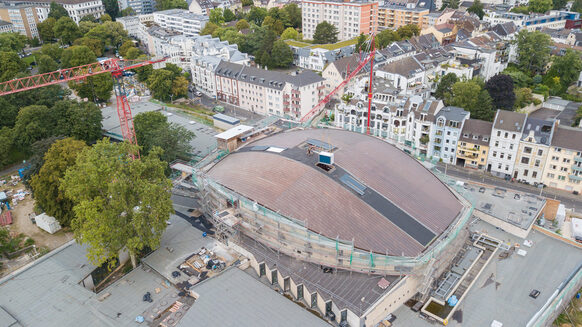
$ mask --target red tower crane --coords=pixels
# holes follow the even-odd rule
[[[52,72],[25,77],[0,83],[0,96],[34,89],[50,85],[73,81],[85,80],[88,77],[108,72],[112,74],[115,89],[118,115],[123,138],[130,143],[137,145],[131,110],[122,81],[123,71],[158,63],[165,61],[167,58],[156,60],[134,61],[136,60],[122,60],[115,58],[111,58],[106,60],[85,65],[63,69]]]
[[[373,92],[372,94],[373,71],[373,62],[375,54],[375,36],[373,33],[368,40],[370,41],[363,45],[364,48],[369,48],[370,52],[366,55],[360,55],[358,66],[352,71],[348,75],[343,81],[326,96],[315,105],[307,114],[300,118],[300,123],[308,123],[323,110],[325,106],[331,99],[334,94],[341,89],[355,76],[370,62],[370,74],[368,90],[368,108],[367,131],[368,135],[370,132],[370,121],[371,107]],[[349,71],[349,65],[347,70]]]

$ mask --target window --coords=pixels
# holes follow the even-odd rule
[[[505,132],[504,137],[507,138],[508,138],[509,135],[508,132]]]
[[[521,163],[524,164],[529,164],[529,158],[527,157],[522,157],[521,159]]]
[[[512,159],[512,155],[510,154],[508,154],[508,160],[511,160]]]
[[[500,158],[503,159],[504,157],[504,153],[500,153]]]
[[[499,141],[496,141],[495,143],[495,147],[498,147],[499,145]]]
[[[547,177],[552,178],[556,177],[555,176],[553,173],[549,173],[548,172]]]
[[[532,178],[536,178],[537,176],[537,172],[535,171],[533,172],[532,173]]]
[[[277,283],[278,279],[277,270],[273,270],[271,271],[272,283],[273,285]]]
[[[543,150],[541,149],[539,149],[537,154],[538,156],[542,156],[543,154]]]
[[[516,138],[516,134],[512,134],[512,139],[515,139]]]
[[[536,159],[534,165],[535,167],[539,167],[541,163],[542,162],[538,159]]]
[[[560,171],[563,172],[567,172],[568,170],[568,168],[566,167],[560,167]]]
[[[501,169],[502,168],[502,164],[500,162],[498,165],[498,169]]]
[[[570,159],[564,158],[563,161],[565,163],[570,163]]]
[[[311,308],[315,308],[317,305],[317,293],[315,292],[311,294]]]
[[[556,161],[560,160],[558,159],[560,158],[556,156],[552,156],[551,160]]]
[[[532,148],[530,147],[524,147],[524,153],[529,154],[533,153],[532,152]]]
[[[564,181],[565,180],[565,176],[561,175],[559,177],[558,175],[558,180],[560,180]]]
[[[340,323],[348,321],[347,320],[347,310],[343,310],[342,312],[341,310],[341,314]]]
[[[512,144],[510,144],[509,149],[512,150],[513,150],[514,145]]]
[[[493,151],[493,157],[497,157],[497,152],[495,151]]]
[[[499,130],[497,133],[498,138],[499,137],[501,136],[501,132]]]
[[[297,285],[297,300],[299,300],[303,299],[303,293],[304,289],[303,288],[303,284],[299,284],[301,285]]]
[[[509,171],[509,167],[507,164],[505,167],[506,172],[507,171]]]

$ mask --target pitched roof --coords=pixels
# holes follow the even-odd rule
[[[517,32],[517,26],[512,22],[507,22],[502,24],[498,24],[492,27],[492,30],[501,36],[508,36]]]
[[[421,72],[424,68],[423,66],[416,58],[412,57],[406,57],[392,62],[380,67],[380,70],[390,73],[392,73],[407,77],[420,70]]]
[[[536,118],[528,117],[526,121],[526,125],[523,132],[521,139],[526,140],[532,131],[536,144],[550,145],[553,129],[554,123],[551,121],[544,120]]]
[[[552,146],[578,151],[582,151],[582,129],[559,125],[555,130],[551,143]]]
[[[350,72],[354,70],[358,65],[358,60],[357,55],[351,55],[353,56],[344,57],[340,59],[333,62],[332,64],[342,76],[343,76],[347,75],[348,67]]]
[[[442,116],[443,117],[448,121],[455,121],[460,122],[466,118],[468,117],[469,113],[462,108],[458,107],[450,106],[448,106],[443,108],[434,116],[438,118]]]
[[[524,127],[527,116],[528,115],[511,111],[503,110],[498,109],[495,119],[494,124],[495,128],[507,131],[518,132],[522,132]]]
[[[464,123],[460,138],[461,141],[488,146],[492,128],[492,122],[485,121],[476,119],[467,119]]]
[[[216,75],[233,79],[244,82],[279,90],[282,90],[287,82],[288,83],[300,87],[323,81],[324,79],[313,71],[306,70],[296,75],[289,75],[284,73],[257,68],[256,67],[244,66],[240,64],[226,62],[222,61],[217,67],[215,73]]]

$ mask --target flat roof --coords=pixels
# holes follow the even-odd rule
[[[269,327],[274,325],[283,327],[308,326],[330,326],[324,320],[302,308],[238,268],[233,267],[217,276],[200,283],[191,289],[199,295],[198,298],[177,325],[182,327],[199,326],[262,326]]]
[[[439,179],[408,155],[391,145],[378,139],[357,133],[337,130],[316,130],[310,129],[282,133],[261,139],[226,157],[209,171],[209,176],[238,193],[286,216],[308,222],[308,228],[332,239],[353,240],[356,247],[384,254],[417,256],[434,236],[443,232],[458,215],[462,207],[461,203]],[[298,147],[310,139],[314,139],[334,145],[335,171],[341,175],[336,176],[333,171],[327,173],[319,168],[305,154],[305,149]],[[364,195],[358,194],[340,181],[344,173],[367,189]],[[267,146],[288,149],[280,153],[272,153],[264,151],[244,151],[257,146]],[[428,233],[419,233],[424,229]]]
[[[560,284],[565,281],[578,266],[582,260],[582,250],[536,230],[532,230],[526,239],[533,241],[533,246],[530,248],[523,246],[523,240],[500,230],[485,222],[479,221],[471,226],[471,230],[482,231],[502,241],[521,244],[520,248],[526,250],[527,254],[523,257],[514,253],[506,259],[500,259],[497,253],[485,268],[465,297],[458,310],[462,311],[462,324],[452,319],[447,326],[489,326],[494,319],[506,326],[525,326],[537,311],[541,309]],[[399,326],[429,327],[434,325],[419,317],[418,313],[413,312],[407,306],[402,306],[394,313],[398,318],[397,322]],[[541,292],[537,299],[529,298],[529,293],[535,289]]]
[[[220,113],[213,115],[213,119],[215,119],[232,125],[236,125],[236,124],[240,123],[240,120],[236,118],[226,115]]]
[[[255,127],[244,125],[238,125],[222,133],[215,135],[214,137],[218,139],[224,140],[228,140],[241,135],[253,129]]]

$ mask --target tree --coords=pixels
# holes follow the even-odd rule
[[[53,30],[55,37],[59,38],[63,43],[70,44],[77,38],[82,37],[78,26],[72,19],[68,17],[62,17],[58,19],[54,26]]]
[[[223,13],[223,17],[225,22],[230,22],[235,20],[236,19],[236,15],[228,8],[226,8]]]
[[[118,51],[121,56],[126,57],[127,53],[127,52],[130,48],[134,48],[135,46],[132,40],[127,40],[119,47]]]
[[[156,1],[156,6],[157,10],[179,9],[188,9],[188,3],[184,0],[159,0],[161,1]]]
[[[99,21],[103,23],[104,22],[109,22],[113,21],[112,17],[108,14],[106,13],[102,15],[101,15],[99,19]]]
[[[97,39],[101,40],[107,46],[117,47],[121,45],[128,37],[127,31],[124,29],[122,24],[118,22],[108,21],[96,26],[86,33],[86,37]]]
[[[582,13],[582,0],[574,0],[573,5],[572,3],[571,11],[576,12]]]
[[[376,44],[375,44],[378,49],[382,49],[396,41],[400,41],[400,37],[397,32],[389,29],[386,29],[377,34],[375,40]]]
[[[73,200],[75,217],[71,225],[78,243],[89,244],[88,259],[97,266],[117,258],[120,251],[125,250],[129,252],[133,268],[137,263],[136,257],[140,251],[147,247],[154,249],[158,247],[168,219],[173,211],[172,202],[170,198],[171,183],[163,173],[168,164],[158,159],[161,149],[157,148],[146,155],[142,155],[140,160],[132,160],[131,154],[136,155],[139,148],[126,142],[118,143],[111,143],[107,140],[102,140],[89,149],[85,149],[78,155],[75,165],[67,170],[60,186],[68,199]]]
[[[168,122],[166,116],[159,112],[144,112],[135,116],[134,123],[138,143],[142,148],[142,154],[148,154],[155,146],[159,147],[164,150],[160,158],[168,163],[180,158],[188,158],[188,153],[192,152],[192,147],[190,143],[194,138],[195,134],[181,126],[173,123]]]
[[[69,226],[74,217],[73,207],[73,203],[70,199],[66,198],[64,192],[60,187],[61,181],[64,176],[67,169],[73,166],[79,153],[88,147],[84,142],[70,138],[66,138],[55,142],[46,153],[44,159],[44,164],[37,175],[32,176],[30,183],[36,203],[45,213],[56,218],[59,222],[61,226]]]
[[[116,0],[103,0],[103,4],[105,8],[105,12],[110,16],[110,18],[114,19],[120,16],[120,10],[118,4]]]
[[[527,6],[514,6],[509,12],[516,13],[527,15],[530,13],[530,8]]]
[[[546,75],[545,78],[546,81],[555,77],[560,77],[560,91],[557,93],[563,93],[573,82],[577,81],[578,78],[582,69],[582,61],[580,58],[580,52],[568,49],[563,56],[555,56],[550,69]]]
[[[222,8],[215,8],[210,11],[209,18],[209,22],[213,23],[217,25],[222,25],[225,21],[224,17],[223,16],[223,12]]]
[[[77,95],[81,98],[86,98],[91,101],[98,102],[106,102],[110,100],[112,95],[113,89],[113,81],[110,73],[104,73],[90,77],[89,77],[84,81],[70,85],[70,87],[76,91]]]
[[[82,35],[86,35],[89,31],[99,25],[99,23],[87,21],[81,21],[79,24],[79,29]]]
[[[132,47],[127,51],[125,56],[123,57],[129,60],[133,60],[138,58],[142,53],[140,50],[134,47]]]
[[[452,86],[459,81],[458,77],[453,73],[448,73],[441,78],[437,86],[434,96],[438,99],[444,100],[445,102],[452,98]]]
[[[443,2],[442,7],[441,5],[440,11],[442,11],[446,8],[457,9],[459,8],[459,0],[450,0],[447,2]]]
[[[9,52],[0,51],[0,81],[6,81],[15,78],[18,73],[23,72],[27,65],[22,61],[16,53],[11,51]]]
[[[87,22],[98,23],[98,21],[96,17],[93,15],[91,14],[83,16],[80,20],[80,22]]]
[[[532,90],[529,88],[520,88],[515,90],[515,95],[516,101],[515,99],[514,107],[515,109],[519,109],[524,107],[528,105],[534,101],[534,96],[533,98]]]
[[[219,27],[219,26],[211,22],[207,22],[202,30],[201,29],[200,35],[212,35]]]
[[[49,17],[42,22],[37,24],[37,29],[40,37],[43,42],[49,42],[55,40],[54,26],[56,23],[56,19],[52,17]]]
[[[528,72],[532,75],[536,73],[540,73],[544,71],[545,67],[549,60],[551,50],[550,46],[552,43],[550,36],[544,33],[538,31],[530,32],[523,28],[517,35],[518,57],[517,56],[518,66],[521,70]]]
[[[102,123],[103,117],[100,108],[93,103],[89,102],[79,102],[68,100],[57,101],[51,110],[60,116],[56,126],[56,135],[63,135],[73,137],[78,140],[83,141],[88,144],[92,144],[102,137]]]
[[[54,135],[56,131],[57,118],[48,107],[39,105],[34,105],[22,108],[21,108],[18,114],[13,131],[15,144],[22,148],[26,149],[33,143],[37,141]]]
[[[367,36],[362,33],[358,37],[355,49],[355,52],[358,53],[361,51],[365,52],[369,50],[369,45],[366,45],[367,37]]]
[[[276,20],[281,18],[280,9],[277,7],[273,7],[267,10],[267,16],[269,16]]]
[[[551,9],[558,10],[563,9],[566,5],[568,1],[566,0],[553,0],[553,8]]]
[[[467,11],[474,14],[478,16],[480,20],[482,20],[485,13],[484,11],[484,7],[480,0],[475,0],[471,6],[469,7]]]
[[[37,57],[38,65],[37,65],[39,74],[40,73],[46,73],[54,71],[58,69],[58,65],[56,61],[54,61],[51,57],[47,55],[41,54],[41,55]]]
[[[19,109],[19,107],[9,102],[6,97],[0,97],[0,108],[2,108],[0,111],[0,128],[7,127],[11,128],[14,126]]]
[[[485,88],[488,92],[492,100],[493,107],[506,110],[512,110],[514,105],[515,100],[514,85],[512,78],[508,75],[501,74],[497,74],[489,79],[486,84]]]
[[[262,27],[266,28],[268,30],[272,31],[276,34],[280,36],[284,29],[284,27],[281,21],[274,18],[270,16],[267,16],[263,21]]]
[[[284,6],[280,11],[280,18],[286,27],[301,28],[302,24],[302,17],[301,10],[296,3],[289,3]]]
[[[241,3],[243,7],[252,6],[254,2],[252,1],[254,0],[242,0]]]
[[[299,34],[297,30],[292,27],[287,27],[289,28],[285,29],[281,35],[281,40],[285,40],[289,39],[298,40],[299,38]]]
[[[82,45],[87,47],[92,50],[96,57],[100,57],[103,56],[104,52],[104,48],[102,40],[86,37],[81,37],[83,38],[76,39],[73,43],[73,45],[80,46]]]
[[[30,179],[34,176],[38,174],[44,163],[44,157],[49,148],[58,140],[62,139],[64,138],[60,136],[46,138],[35,142],[31,145],[30,150],[31,155],[27,161],[28,169],[24,171],[24,176],[23,181],[25,185],[30,186]]]
[[[48,18],[53,18],[56,20],[58,20],[63,17],[69,17],[69,15],[65,8],[62,5],[57,3],[53,1],[53,2],[50,3],[50,7],[49,11]]]
[[[177,99],[175,98],[183,97],[187,95],[188,87],[188,80],[182,75],[174,78],[172,82],[172,91],[171,91],[173,96],[172,99]]]
[[[0,33],[0,51],[13,51],[18,53],[22,52],[22,51],[25,46],[27,42],[27,38],[23,34],[12,32],[7,33]]]
[[[553,3],[552,0],[529,0],[529,10],[533,12],[540,13],[544,13],[548,11],[553,7]]]
[[[41,48],[40,52],[44,55],[46,55],[50,57],[54,60],[56,61],[60,60],[64,49],[60,48],[57,44],[46,44],[41,47]]]
[[[1,127],[0,130],[0,167],[4,167],[11,164],[11,158],[10,154],[12,149],[13,143],[13,137],[11,129],[7,127]]]
[[[51,107],[58,101],[67,97],[70,93],[70,89],[64,89],[59,85],[49,85],[41,88],[20,92],[15,94],[7,95],[3,97],[10,103],[18,107],[24,107],[32,105],[41,105]]]
[[[486,90],[482,90],[479,81],[474,80],[464,81],[466,82],[460,81],[453,84],[451,91],[451,98],[446,102],[450,105],[460,107],[470,112],[472,118],[491,121],[494,113],[492,106],[492,102],[490,97]]]
[[[135,10],[131,7],[127,7],[121,11],[121,16],[125,17],[128,16],[132,16],[136,14]]]
[[[148,88],[150,89],[154,98],[161,100],[169,100],[172,89],[172,78],[173,74],[169,71],[164,69],[157,69],[159,70],[154,70],[148,78],[147,81]]]
[[[324,44],[333,43],[337,42],[337,36],[338,32],[336,27],[325,20],[317,25],[315,30],[313,39],[315,43],[320,44]]]
[[[289,46],[282,40],[278,40],[274,43],[271,56],[276,59],[273,61],[274,67],[278,67],[285,68],[290,67],[293,62],[293,53]]]
[[[259,7],[252,7],[247,17],[248,22],[253,22],[256,26],[261,26],[263,21],[267,15],[267,10],[263,8]]]
[[[137,74],[137,78],[139,82],[147,82],[148,78],[149,78],[153,71],[153,69],[152,65],[148,65],[141,67],[134,69],[134,70]],[[138,60],[147,60],[148,58],[147,56],[143,55],[139,57],[138,56]]]
[[[410,24],[402,26],[396,30],[401,40],[402,39],[408,39],[414,36],[415,36],[419,35],[420,31],[418,25],[414,24]]]
[[[238,31],[239,31],[250,28],[250,24],[244,19],[242,19],[238,21],[235,26]],[[204,27],[206,28],[206,27],[208,24]],[[210,34],[212,34],[211,32]]]
[[[91,49],[83,45],[78,46],[72,46],[64,50],[62,55],[61,64],[63,68],[66,68],[78,66],[96,62],[96,58],[95,54]]]

